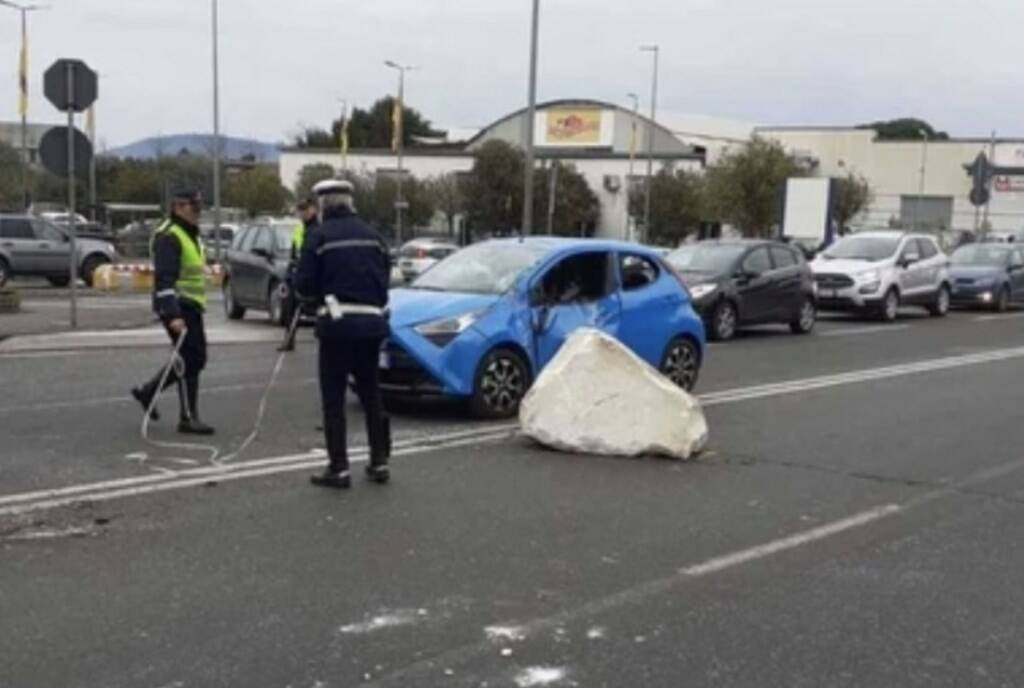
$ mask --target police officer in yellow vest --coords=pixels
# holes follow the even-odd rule
[[[207,362],[207,349],[203,318],[207,301],[206,258],[198,226],[202,202],[200,193],[188,189],[174,194],[170,215],[154,234],[151,251],[154,264],[154,287],[153,306],[174,344],[184,335],[180,351],[185,370],[180,374],[172,369],[165,386],[178,384],[181,415],[177,431],[184,434],[213,435],[215,430],[201,421],[198,414],[199,376]],[[158,387],[164,371],[160,370],[147,384],[132,390],[133,396],[146,410],[159,391]],[[154,406],[153,421],[160,417]]]

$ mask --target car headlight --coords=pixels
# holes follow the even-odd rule
[[[718,288],[718,284],[699,284],[689,288],[692,299],[696,301],[705,298],[715,292]]]
[[[483,311],[468,313],[457,317],[441,319],[424,323],[414,327],[416,332],[439,347],[445,347],[482,317]]]
[[[861,273],[857,275],[857,281],[863,284],[867,283],[867,284],[879,282],[881,277],[879,270],[872,270]]]

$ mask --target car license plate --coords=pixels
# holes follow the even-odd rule
[[[391,364],[389,352],[382,350],[379,355],[379,369],[389,369]]]

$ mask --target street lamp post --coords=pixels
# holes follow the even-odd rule
[[[213,188],[214,200],[214,230],[216,262],[220,263],[222,258],[222,240],[220,228],[221,222],[221,160],[222,156],[220,130],[219,63],[219,29],[218,0],[212,0],[212,58],[213,80],[213,119],[214,141]]]
[[[47,10],[50,6],[40,5],[22,5],[6,0],[0,0],[0,5],[19,11],[21,19],[21,46],[19,70],[19,91],[20,97],[19,108],[21,119],[21,132],[22,154],[24,158],[22,168],[23,209],[27,210],[31,202],[29,166],[31,162],[29,154],[27,117],[28,107],[28,74],[27,19],[28,12]]]
[[[631,126],[631,137],[630,144],[629,165],[626,186],[627,220],[627,226],[625,232],[625,239],[629,241],[632,237],[633,221],[633,215],[631,207],[632,201],[632,194],[637,142],[638,117],[639,109],[639,96],[634,93],[630,93],[626,96],[631,99],[633,103]]]
[[[339,121],[338,143],[341,157],[341,171],[343,174],[347,173],[347,162],[348,144],[346,131],[348,114],[348,103],[346,99],[338,98],[339,102],[342,106],[341,113],[341,118]]]
[[[534,184],[536,101],[539,33],[539,0],[533,0],[532,9],[528,95],[528,102],[524,132],[525,163],[524,176],[524,189],[522,223],[522,235],[532,235]]]
[[[917,231],[920,229],[923,211],[923,206],[925,186],[928,144],[928,132],[920,128],[919,133],[922,137],[922,154],[920,171],[919,176],[919,190],[917,202],[917,212],[915,213],[914,230]]]
[[[659,67],[660,47],[656,45],[641,46],[641,51],[653,53],[653,66],[650,121],[647,128],[648,134],[647,146],[648,160],[646,176],[646,182],[644,216],[644,223],[642,237],[644,241],[649,239],[651,216],[651,203],[653,180],[654,146],[654,129],[657,111],[657,102]]]
[[[415,67],[407,65],[403,65],[391,60],[386,60],[385,65],[397,71],[399,75],[398,94],[395,109],[394,125],[395,129],[393,134],[398,168],[395,208],[396,212],[396,237],[400,244],[403,238],[403,212],[405,208],[405,203],[403,195],[403,184],[404,122],[404,84],[406,72],[413,71]]]

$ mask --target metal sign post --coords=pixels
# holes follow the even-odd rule
[[[77,285],[78,271],[77,260],[76,197],[75,154],[74,137],[68,135],[68,197],[70,252],[71,314],[71,328],[77,328]],[[75,79],[75,66],[69,62],[65,65],[66,73],[68,102],[73,102],[75,97],[74,83]],[[68,108],[68,132],[74,131],[74,108]]]

